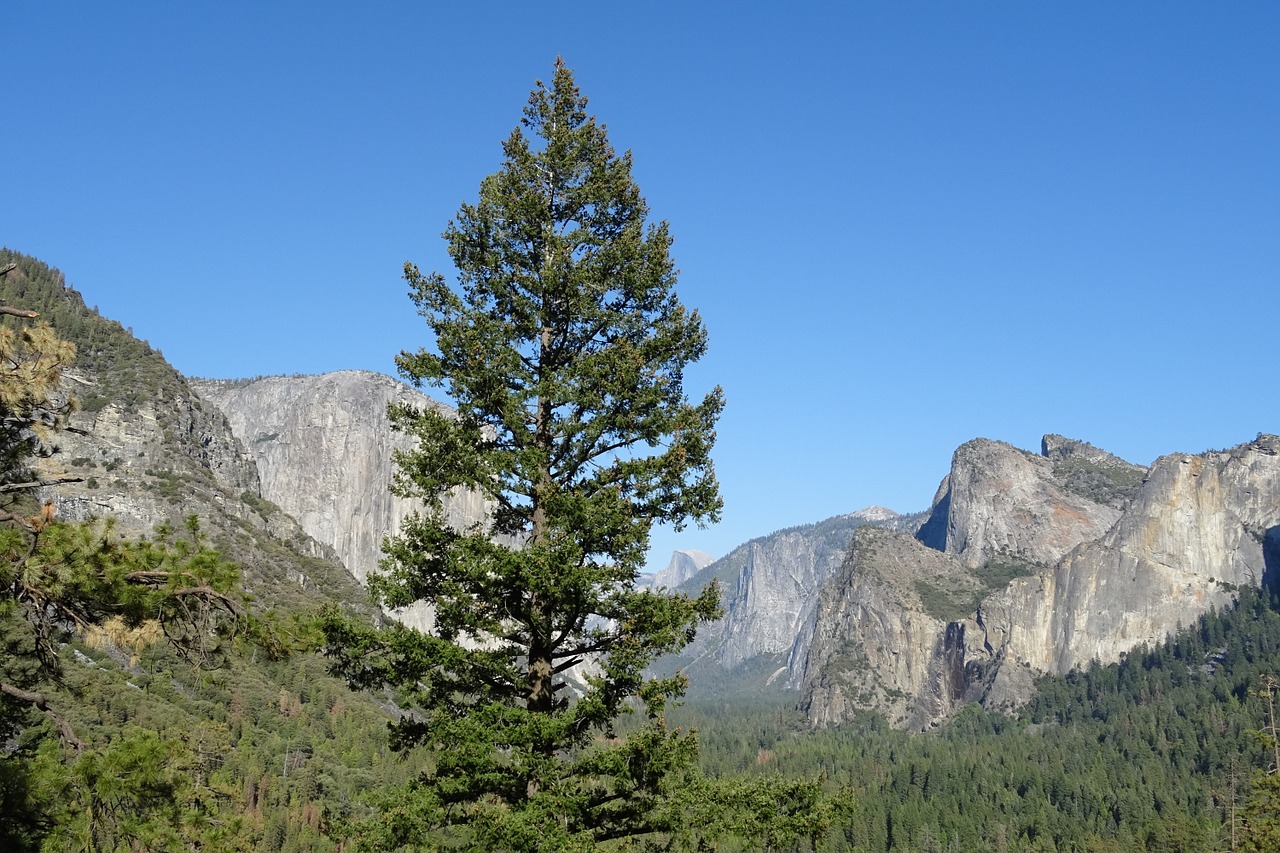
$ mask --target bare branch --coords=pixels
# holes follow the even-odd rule
[[[69,476],[44,479],[20,483],[15,483],[0,485],[0,492],[6,492],[37,488],[63,484],[83,482],[84,478],[76,476]]]
[[[163,585],[171,577],[171,573],[166,571],[136,571],[125,574],[123,579],[128,582],[135,582],[156,585]]]
[[[0,692],[14,698],[32,705],[48,716],[59,729],[62,740],[78,752],[82,751],[84,747],[83,742],[79,740],[70,724],[58,714],[51,709],[46,698],[41,694],[25,690],[6,683],[0,683]]]
[[[217,601],[238,618],[244,616],[246,611],[232,598],[208,586],[200,586],[174,590],[171,594],[177,598],[198,598]]]

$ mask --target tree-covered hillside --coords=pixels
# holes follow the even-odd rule
[[[1269,676],[1280,671],[1280,614],[1268,593],[1242,589],[1238,608],[1209,614],[1156,649],[1130,654],[1123,662],[1038,680],[1039,694],[1015,719],[984,711],[974,704],[938,731],[920,735],[891,730],[878,718],[831,730],[810,731],[791,708],[781,705],[690,705],[679,712],[678,722],[699,727],[706,768],[728,774],[779,773],[789,777],[821,773],[831,784],[849,786],[853,804],[850,819],[827,838],[831,850],[883,851],[948,850],[1037,850],[1206,851],[1271,848],[1258,839],[1280,819],[1280,814],[1263,802],[1249,806],[1257,773],[1274,768],[1274,758],[1256,734],[1269,726],[1266,701],[1258,695]]]
[[[366,810],[359,801],[369,790],[406,780],[416,765],[388,757],[385,726],[395,715],[387,701],[349,692],[311,651],[310,617],[324,604],[337,604],[357,618],[377,619],[359,586],[290,520],[256,493],[235,459],[215,458],[208,449],[219,415],[207,411],[161,354],[87,306],[57,271],[32,258],[1,250],[0,304],[35,312],[78,351],[64,387],[82,403],[69,422],[80,433],[52,430],[31,461],[38,470],[18,479],[60,481],[11,506],[3,533],[11,555],[6,597],[0,604],[0,637],[5,645],[3,680],[14,688],[0,699],[8,740],[0,751],[0,848],[7,850],[334,850],[335,827]],[[192,642],[204,642],[207,625],[173,637],[177,622],[156,621],[164,590],[157,580],[172,553],[190,553],[221,574],[221,588],[241,603],[246,620],[213,654],[192,654]],[[107,521],[64,519],[57,506],[127,507],[152,518],[143,543],[119,534]],[[129,454],[95,431],[107,411],[132,439]],[[5,317],[5,328],[17,330],[26,318]]]
[[[214,429],[214,412],[202,421],[179,407],[201,403],[159,353],[87,307],[53,269],[6,250],[0,260],[22,272],[0,281],[0,303],[40,311],[80,350],[72,390],[102,397],[72,423],[92,423],[99,412],[156,419],[160,426],[130,459],[86,436],[50,434],[74,451],[52,456],[61,477],[81,478],[9,505],[19,524],[67,532],[66,542],[115,543],[124,550],[110,559],[135,561],[143,553],[198,556],[215,576],[250,593],[242,602],[247,617],[207,656],[167,641],[152,611],[163,595],[130,610],[99,587],[90,625],[51,619],[56,661],[41,663],[22,601],[12,595],[0,607],[1,681],[42,697],[43,706],[11,693],[0,699],[0,850],[245,850],[434,849],[386,846],[370,818],[394,815],[400,793],[412,788],[433,757],[389,748],[386,724],[397,715],[396,694],[359,694],[328,674],[308,618],[327,602],[372,625],[379,620],[357,585],[286,517],[208,455],[201,429]],[[717,850],[913,851],[918,850],[1168,851],[1274,850],[1279,819],[1273,734],[1266,680],[1280,671],[1280,612],[1268,593],[1243,589],[1238,608],[1208,614],[1155,649],[1132,653],[1119,664],[1039,680],[1037,697],[1014,718],[970,708],[928,735],[893,731],[875,717],[836,729],[810,730],[787,700],[752,701],[721,682],[715,696],[666,709],[666,726],[696,729],[704,777],[690,777],[690,790],[664,804],[695,833],[646,839],[646,844],[697,843],[699,833],[717,836]],[[98,522],[58,519],[46,528],[40,502],[62,489],[75,500],[149,508],[165,523],[134,547]],[[7,317],[5,329],[26,321]]]

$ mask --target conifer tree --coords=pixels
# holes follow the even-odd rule
[[[115,849],[129,840],[148,849],[188,849],[184,844],[137,839],[153,830],[174,837],[185,820],[198,820],[203,811],[180,808],[170,784],[146,770],[157,762],[155,733],[143,732],[141,740],[128,733],[105,746],[83,742],[57,697],[46,690],[63,682],[62,647],[69,639],[119,648],[143,648],[166,638],[180,655],[199,666],[217,663],[226,638],[249,625],[235,567],[205,545],[194,517],[188,520],[188,538],[170,541],[169,531],[160,528],[156,540],[120,540],[109,521],[65,522],[58,519],[52,499],[38,500],[39,490],[80,478],[43,471],[33,461],[56,452],[54,441],[74,406],[61,386],[62,372],[74,360],[75,346],[61,338],[30,309],[0,305],[0,411],[0,741],[0,850],[68,849],[69,828],[85,820],[90,841],[75,841],[76,848]],[[117,806],[74,810],[70,803],[95,802],[97,789],[108,790]],[[0,265],[0,277],[23,275],[18,261]],[[93,777],[104,783],[76,787],[76,783]],[[190,839],[202,830],[188,826]],[[104,759],[110,770],[95,770]]]
[[[712,585],[695,598],[636,588],[652,525],[714,521],[722,508],[710,455],[723,398],[719,387],[695,405],[685,395],[682,372],[705,352],[706,334],[701,318],[678,301],[667,223],[653,223],[631,173],[631,154],[616,154],[562,61],[549,85],[537,82],[518,128],[505,140],[501,169],[483,180],[476,204],[464,204],[444,235],[458,273],[455,285],[406,263],[405,275],[434,345],[398,356],[399,371],[412,383],[443,388],[457,405],[457,417],[403,406],[393,410],[394,423],[417,439],[417,450],[398,455],[397,492],[423,498],[431,508],[387,541],[383,575],[371,585],[385,607],[427,602],[435,608],[435,629],[425,634],[398,626],[372,632],[329,613],[325,639],[335,667],[356,687],[398,687],[415,708],[392,727],[394,746],[429,748],[435,766],[385,814],[376,845],[441,844],[496,850],[572,849],[664,830],[677,820],[664,795],[697,758],[692,735],[666,728],[663,708],[684,691],[684,677],[647,678],[646,665],[692,641],[698,622],[718,615],[718,591]],[[485,522],[464,530],[447,524],[439,501],[458,488],[482,494],[492,510]],[[636,707],[644,720],[621,738],[614,721]]]

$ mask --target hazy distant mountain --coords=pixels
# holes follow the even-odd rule
[[[854,531],[868,524],[897,530],[915,530],[924,514],[901,515],[878,505],[808,525],[790,528],[753,539],[701,570],[684,584],[685,590],[697,589],[715,577],[721,584],[725,617],[701,629],[695,642],[677,660],[695,674],[694,688],[733,692],[763,681],[775,689],[799,687],[821,587],[840,567]],[[745,666],[752,671],[750,677],[732,674]]]
[[[708,554],[699,550],[686,549],[674,551],[670,561],[666,567],[654,575],[650,586],[655,589],[674,589],[682,585],[704,568],[714,562],[714,558]]]

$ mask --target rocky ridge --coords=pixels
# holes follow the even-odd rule
[[[308,536],[290,517],[262,496],[257,468],[219,410],[202,400],[160,353],[87,305],[57,270],[20,253],[0,249],[0,264],[15,264],[0,283],[0,301],[36,310],[61,336],[77,345],[77,362],[64,373],[66,391],[81,402],[70,418],[71,430],[57,434],[58,453],[36,461],[41,475],[48,479],[79,479],[46,488],[40,498],[52,501],[57,516],[64,519],[112,518],[115,531],[126,536],[154,535],[158,525],[181,531],[188,516],[199,519],[203,535],[242,567],[246,589],[268,607],[290,604],[311,607],[332,599],[369,612],[359,587],[335,559],[334,551]]]
[[[685,582],[684,588],[692,592],[715,578],[721,585],[725,616],[701,628],[695,641],[678,660],[679,665],[702,670],[731,671],[749,664],[764,673],[764,679],[777,690],[798,688],[812,636],[820,588],[839,570],[854,532],[865,525],[897,529],[915,529],[921,516],[902,516],[883,507],[870,507],[814,524],[785,529],[747,542]]]
[[[1226,606],[1238,586],[1266,584],[1280,568],[1280,438],[1263,436],[1229,451],[1161,457],[1133,489],[1133,467],[1080,443],[1068,445],[1046,436],[1041,463],[1012,447],[979,439],[960,448],[927,523],[914,540],[900,533],[858,533],[838,577],[823,588],[815,635],[804,673],[804,705],[814,725],[843,722],[860,710],[885,710],[896,725],[923,729],[940,723],[962,702],[977,701],[994,708],[1009,708],[1029,698],[1034,673],[1063,673],[1094,660],[1109,662],[1139,645],[1159,641],[1212,606]],[[1109,515],[1114,521],[1096,536],[1089,536]]]

